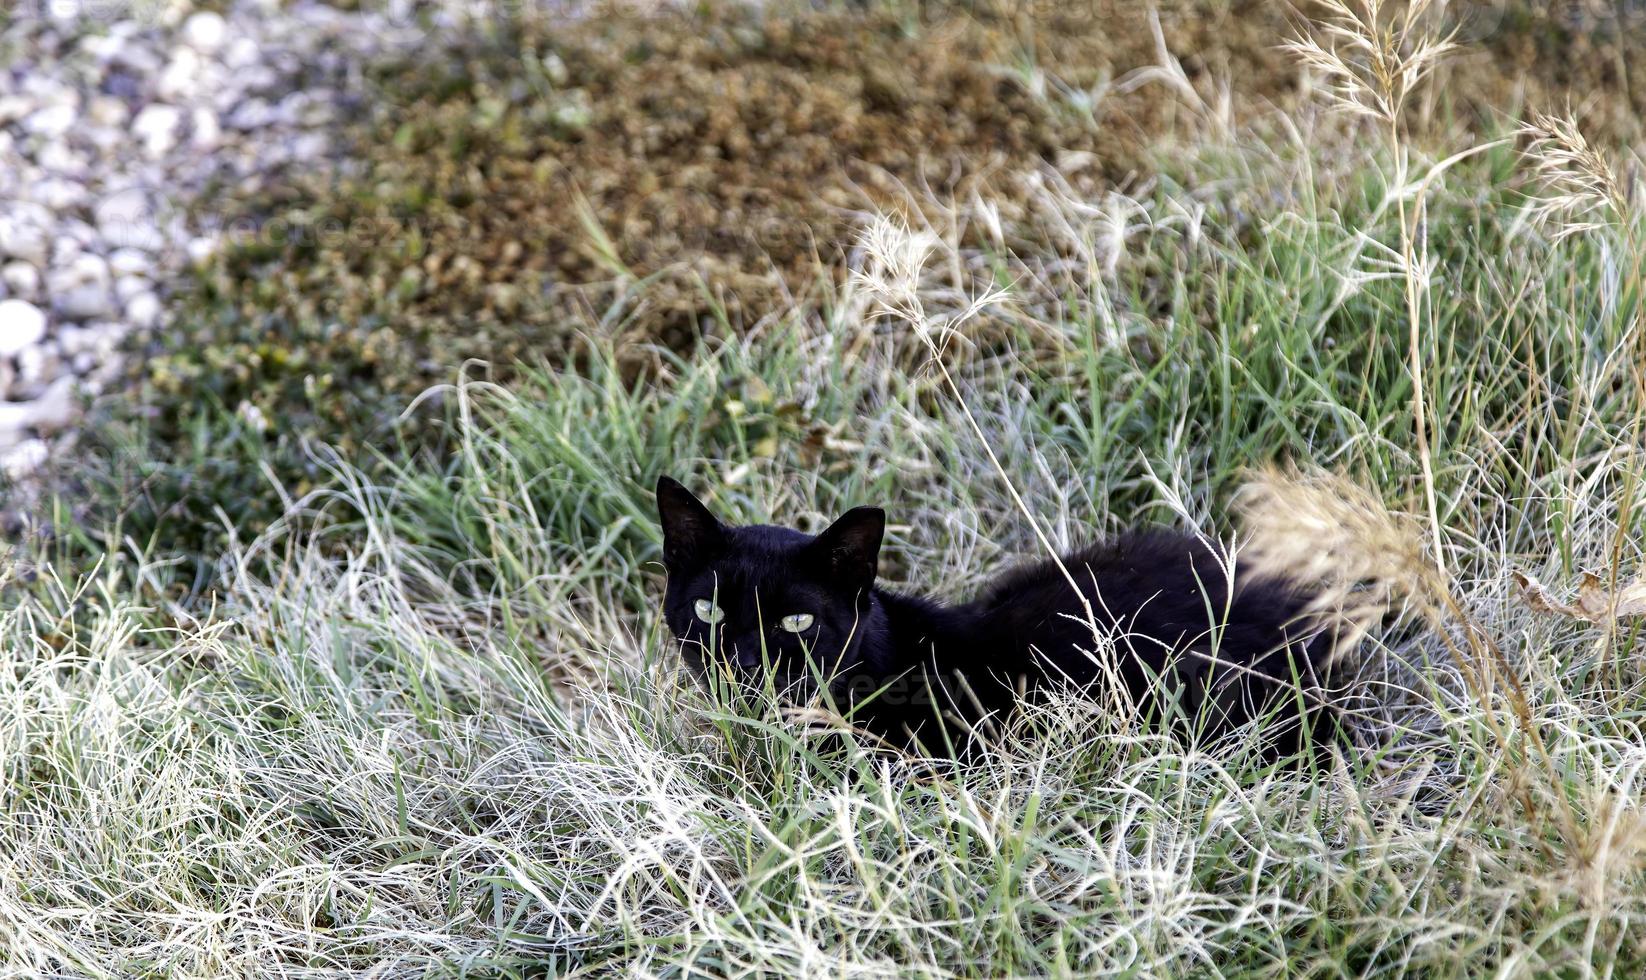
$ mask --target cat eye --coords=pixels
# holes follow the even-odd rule
[[[695,614],[702,622],[713,625],[724,618],[724,612],[716,603],[709,599],[697,599],[694,605]]]
[[[810,614],[794,614],[782,618],[780,625],[783,630],[793,633],[800,633],[810,628],[814,621],[814,616]]]

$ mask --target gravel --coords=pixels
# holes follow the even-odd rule
[[[132,332],[163,330],[192,265],[213,253],[222,235],[208,196],[224,187],[247,190],[282,168],[328,166],[336,161],[330,128],[364,103],[361,62],[393,46],[405,49],[425,37],[403,3],[351,12],[310,0],[241,0],[220,13],[177,0],[23,0],[0,18],[0,474],[19,480],[70,443],[82,402],[122,377],[121,352]]]

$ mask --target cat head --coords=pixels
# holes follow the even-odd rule
[[[722,523],[680,483],[662,476],[656,492],[664,539],[663,558],[668,580],[663,610],[669,627],[680,642],[687,667],[706,683],[717,669],[747,688],[764,689],[768,683],[791,697],[809,697],[820,678],[836,686],[864,662],[867,636],[877,631],[878,612],[872,592],[885,522],[884,511],[866,506],[852,509],[815,537],[792,529],[764,525],[730,526]]]

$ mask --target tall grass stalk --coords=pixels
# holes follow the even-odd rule
[[[1412,419],[1435,568],[1432,595],[1463,627],[1470,654],[1454,649],[1478,697],[1489,700],[1488,660],[1510,685],[1509,700],[1521,728],[1546,766],[1550,761],[1518,673],[1484,628],[1480,627],[1453,596],[1446,564],[1447,536],[1439,515],[1429,424],[1428,393],[1424,373],[1424,327],[1432,321],[1429,298],[1435,266],[1428,246],[1427,191],[1437,176],[1464,159],[1491,149],[1491,144],[1468,148],[1445,159],[1420,180],[1412,179],[1412,151],[1404,137],[1405,110],[1415,90],[1455,45],[1434,31],[1434,4],[1426,0],[1386,7],[1382,0],[1326,0],[1325,15],[1314,23],[1315,32],[1290,44],[1304,65],[1327,76],[1334,104],[1345,113],[1367,116],[1385,133],[1393,169],[1386,192],[1394,199],[1398,222],[1398,259],[1407,323],[1407,363],[1412,383]],[[1562,819],[1570,832],[1570,814],[1561,805]],[[1530,796],[1521,796],[1528,811],[1534,809]],[[1496,734],[1508,745],[1504,732]]]

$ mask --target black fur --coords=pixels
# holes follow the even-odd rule
[[[1196,538],[1165,531],[1133,532],[1063,558],[1080,594],[1052,561],[1036,562],[1001,577],[971,602],[950,606],[873,585],[885,515],[877,508],[855,508],[816,537],[778,526],[724,526],[680,484],[664,476],[657,487],[668,582],[664,607],[667,624],[681,641],[687,667],[701,679],[722,665],[743,685],[775,685],[793,699],[811,698],[821,677],[834,701],[854,722],[891,743],[931,755],[964,754],[978,747],[1022,699],[1062,684],[1099,690],[1105,676],[1117,676],[1136,708],[1191,739],[1212,740],[1253,719],[1263,718],[1261,753],[1270,760],[1297,757],[1304,746],[1325,744],[1336,730],[1323,674],[1329,638],[1302,619],[1306,597],[1285,580],[1239,577],[1231,591],[1220,555]],[[693,607],[700,598],[715,602],[723,617],[711,628]],[[803,612],[815,621],[799,635],[781,628],[782,617]],[[1094,641],[1093,619],[1103,642]]]

